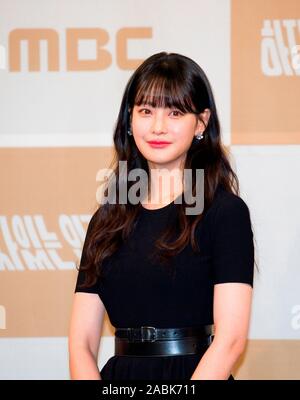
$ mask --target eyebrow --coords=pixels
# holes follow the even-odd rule
[[[150,103],[143,103],[141,104],[135,104],[136,107],[143,107],[147,106],[153,108],[158,108],[173,109],[178,109],[180,111],[179,107],[175,106],[176,105],[168,106],[160,107],[151,105]]]

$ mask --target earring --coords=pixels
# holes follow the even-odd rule
[[[127,132],[130,137],[132,134],[130,127]]]
[[[199,140],[203,139],[203,135],[201,131],[199,134],[197,134],[195,138],[198,140]]]

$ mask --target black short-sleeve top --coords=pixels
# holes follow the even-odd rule
[[[153,210],[142,207],[135,228],[130,236],[110,258],[102,266],[106,277],[89,288],[79,288],[79,283],[83,282],[84,272],[79,269],[75,292],[97,293],[104,304],[111,323],[115,327],[128,327],[151,326],[160,328],[185,327],[194,327],[203,324],[213,324],[213,295],[214,285],[229,282],[239,282],[253,286],[254,256],[253,236],[249,211],[248,207],[242,198],[226,191],[222,187],[218,187],[213,202],[194,232],[201,252],[195,254],[190,243],[172,259],[171,265],[176,271],[176,275],[170,275],[164,266],[154,262],[147,257],[153,252],[154,241],[167,225],[176,221],[177,207],[175,201],[161,208]],[[85,255],[85,249],[93,219],[93,216],[88,226],[80,264],[82,265]]]

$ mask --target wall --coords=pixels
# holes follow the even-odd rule
[[[152,0],[150,8],[146,0],[85,1],[36,1],[0,0],[0,183],[1,187],[0,240],[0,379],[68,379],[67,335],[76,271],[88,222],[96,207],[97,170],[108,166],[112,155],[112,133],[124,87],[134,69],[149,55],[163,50],[185,54],[198,62],[207,74],[213,87],[222,127],[222,140],[229,148],[233,165],[240,179],[242,196],[250,208],[256,242],[256,256],[260,271],[255,277],[255,287],[248,346],[234,372],[237,379],[300,379],[300,324],[299,215],[300,192],[297,175],[300,165],[300,124],[298,116],[300,69],[300,3],[296,0],[251,0],[191,0],[180,2]],[[100,368],[113,354],[113,329],[106,315],[99,355]]]

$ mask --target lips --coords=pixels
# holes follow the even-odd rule
[[[162,141],[149,141],[149,146],[151,146],[153,148],[157,149],[164,148],[170,144],[170,142]]]
[[[158,145],[163,144],[170,144],[170,142],[164,141],[151,141],[147,142],[150,144],[154,144]]]

